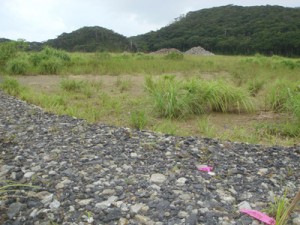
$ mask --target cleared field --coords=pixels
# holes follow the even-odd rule
[[[275,56],[269,57],[258,55],[250,57],[208,56],[183,56],[174,54],[166,56],[142,54],[119,54],[99,53],[91,54],[75,53],[69,54],[55,50],[57,55],[64,54],[69,58],[67,63],[60,62],[61,68],[53,75],[38,75],[43,58],[36,66],[30,65],[25,75],[14,76],[9,70],[4,70],[9,76],[5,78],[1,88],[31,103],[39,105],[49,111],[60,114],[67,114],[80,118],[84,118],[93,123],[105,123],[180,135],[206,136],[234,141],[238,141],[254,143],[287,145],[300,144],[300,117],[299,113],[300,103],[300,60]],[[40,53],[33,53],[25,55],[28,59],[38,57]],[[11,84],[12,89],[20,89],[16,91],[10,91],[9,84],[13,79],[17,79],[17,84]],[[23,53],[20,57],[25,57]]]

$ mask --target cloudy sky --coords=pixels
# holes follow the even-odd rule
[[[168,24],[181,15],[191,11],[195,11],[200,9],[226,5],[230,4],[246,6],[261,5],[279,5],[289,7],[300,7],[300,0],[271,0],[267,1],[249,0],[242,0],[238,1],[230,0],[0,0],[0,38],[3,37],[15,40],[21,38],[30,41],[43,41],[54,38],[64,32],[70,32],[84,26],[99,26],[114,30],[116,32],[126,36],[131,36],[148,32],[152,30],[156,30]]]

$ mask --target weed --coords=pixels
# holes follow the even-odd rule
[[[164,59],[171,60],[183,60],[184,58],[184,57],[183,53],[175,52],[171,52],[164,56]]]
[[[130,89],[132,85],[132,83],[131,79],[127,78],[123,78],[118,76],[116,81],[115,84],[119,89],[121,93],[122,92],[126,91]]]
[[[40,188],[40,187],[27,184],[14,183],[9,181],[7,181],[5,185],[1,186],[0,187],[0,195],[3,194],[7,194],[9,192],[14,192],[20,190],[17,188],[28,188],[26,187],[33,188]]]
[[[133,127],[140,130],[144,128],[145,128],[145,125],[146,127],[148,121],[145,111],[135,111],[130,114],[130,122]]]
[[[268,95],[267,93],[266,100],[266,104],[270,109],[275,111],[278,112],[286,111],[287,109],[287,104],[290,99],[290,97],[297,93],[297,83],[292,82],[292,81],[280,79],[281,80],[276,80],[269,88]]]
[[[250,80],[247,85],[247,88],[250,93],[252,96],[256,96],[257,94],[262,88],[265,82],[263,80],[253,79],[254,80]]]
[[[1,90],[2,89],[9,94],[12,95],[16,96],[20,94],[22,90],[22,88],[18,81],[16,79],[8,77],[5,77],[3,81],[0,85]]]
[[[63,66],[63,65],[60,60],[56,59],[46,59],[48,60],[43,60],[39,65],[39,73],[44,74],[59,74]]]
[[[276,225],[283,225],[287,224],[289,217],[289,216],[292,212],[297,206],[300,201],[300,188],[298,192],[292,201],[288,200],[286,197],[286,191],[283,196],[279,197],[274,196],[274,201],[273,203],[269,203],[268,207],[265,211],[271,216],[276,218]]]
[[[215,131],[216,133],[214,126],[211,124],[209,116],[202,116],[197,122],[198,125],[198,129],[201,134],[206,136],[209,137],[214,137],[215,135]]]
[[[178,127],[171,121],[173,120],[166,120],[161,123],[160,123],[154,127],[154,130],[157,132],[159,132],[171,135],[175,135],[178,130]]]
[[[23,57],[17,57],[19,58],[15,58],[8,61],[6,66],[8,73],[16,75],[26,74],[28,71],[29,67],[29,63],[27,59]]]
[[[73,80],[69,79],[63,79],[62,81],[61,79],[60,86],[63,90],[71,92],[75,92],[83,90],[83,89],[85,85],[86,84],[82,81]]]

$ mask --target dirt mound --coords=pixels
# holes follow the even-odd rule
[[[206,50],[200,46],[196,46],[198,47],[194,47],[189,50],[185,52],[185,54],[194,55],[214,55],[214,54]]]
[[[168,54],[174,52],[180,53],[182,52],[175,48],[164,48],[162,49],[161,49],[157,51],[150,53],[153,54]]]

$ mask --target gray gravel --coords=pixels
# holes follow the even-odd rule
[[[261,210],[278,195],[282,195],[286,188],[291,195],[298,190],[300,182],[300,147],[267,147],[242,143],[224,142],[206,138],[192,137],[179,137],[104,125],[89,124],[85,121],[67,116],[58,116],[43,111],[39,108],[8,96],[0,91],[0,187],[9,181],[20,184],[28,184],[39,187],[14,187],[15,190],[0,194],[0,224],[24,225],[73,224],[146,224],[151,225],[170,224],[236,224],[243,225],[260,223],[245,215],[239,213],[239,209],[246,208]],[[198,171],[197,165],[211,165],[214,171],[210,173]],[[299,214],[294,213],[289,224],[299,224]]]

